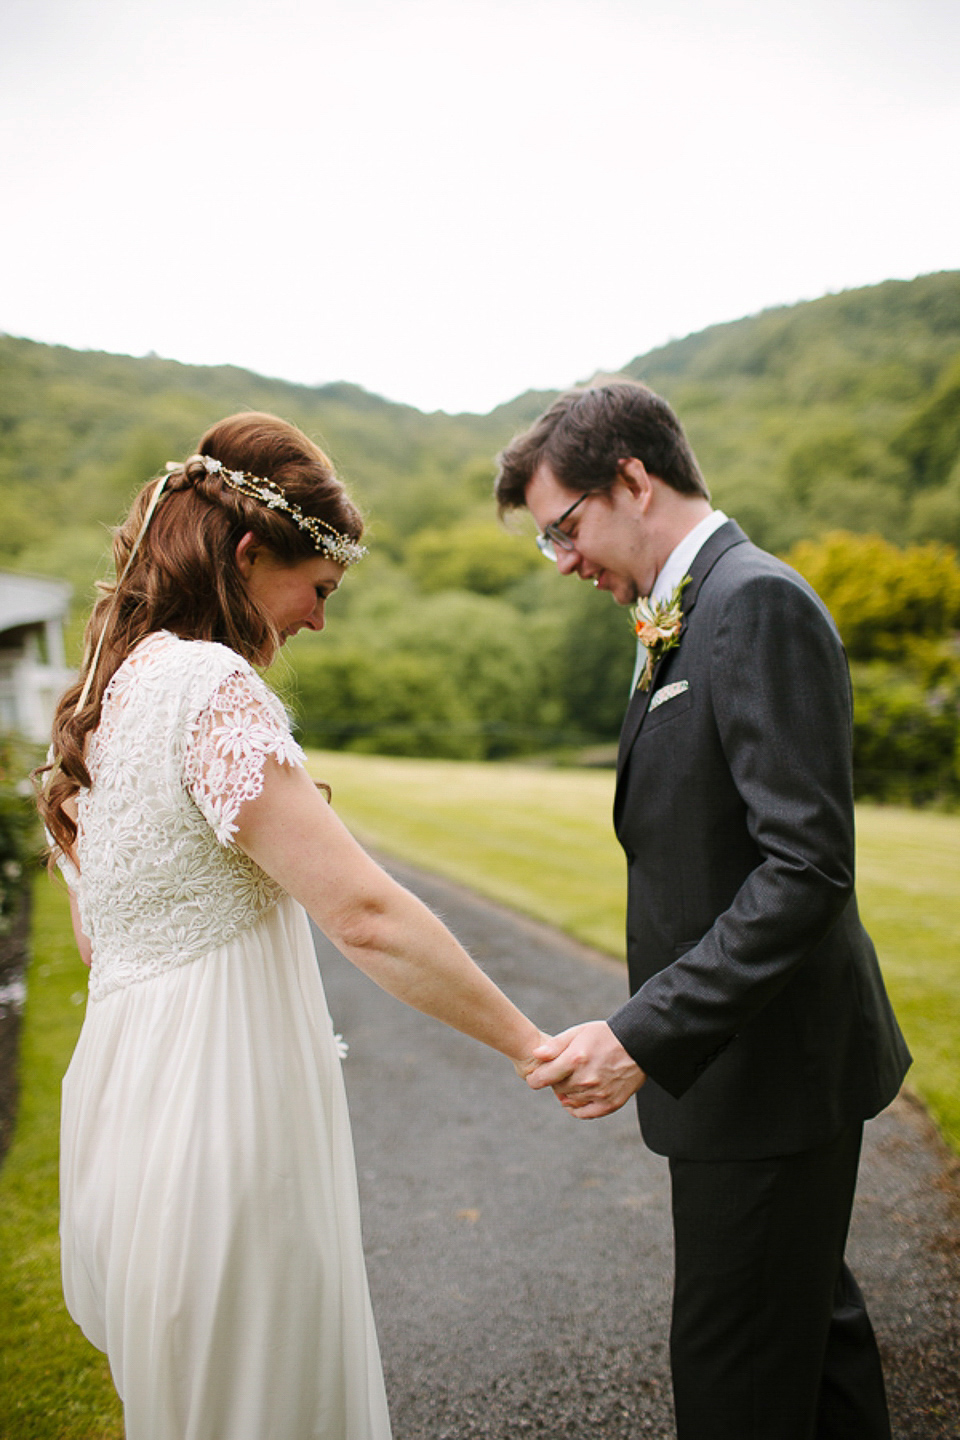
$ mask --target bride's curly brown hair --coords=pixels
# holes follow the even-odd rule
[[[79,677],[62,695],[54,717],[50,761],[37,771],[39,812],[54,843],[54,853],[72,851],[78,826],[64,805],[91,782],[85,759],[87,738],[99,723],[104,693],[117,669],[145,635],[165,629],[183,638],[220,642],[256,665],[275,652],[280,639],[270,619],[249,595],[236,563],[236,546],[248,531],[283,564],[318,555],[313,539],[281,511],[236,492],[203,466],[200,456],[218,459],[225,468],[272,480],[306,516],[313,516],[354,542],[363,534],[363,520],[323,451],[294,426],[270,414],[249,411],[221,420],[202,436],[196,455],[170,473],[126,576],[124,572],[158,482],[156,477],[143,487],[113,538],[115,572],[123,582],[103,582],[84,635],[84,659]],[[102,631],[103,640],[83,706],[77,708]]]

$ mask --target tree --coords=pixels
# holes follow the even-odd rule
[[[960,456],[960,357],[947,370],[932,395],[895,435],[891,443],[892,450],[907,461],[917,486],[929,486],[943,483]]]
[[[412,539],[408,549],[408,568],[425,594],[445,590],[465,590],[484,595],[499,595],[542,563],[532,545],[525,546],[491,520],[473,522],[449,529],[425,529]]]

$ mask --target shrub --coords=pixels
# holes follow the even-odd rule
[[[916,805],[935,803],[954,806],[960,799],[960,695],[953,685],[929,689],[894,667],[878,662],[853,667],[854,697],[854,785],[857,798]]]
[[[960,625],[960,566],[953,548],[933,542],[902,549],[876,535],[857,535],[841,531],[828,534],[820,541],[803,541],[784,557],[809,581],[832,613],[851,658],[866,661],[877,658],[902,660],[914,637],[945,638]]]
[[[0,936],[9,934],[19,913],[30,879],[30,872],[37,859],[41,844],[41,835],[28,774],[37,759],[32,749],[13,735],[0,735]]]

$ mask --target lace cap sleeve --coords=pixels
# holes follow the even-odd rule
[[[288,719],[278,699],[255,674],[237,670],[221,681],[204,707],[187,726],[185,758],[185,785],[221,844],[230,844],[237,829],[237,815],[244,801],[256,798],[263,789],[265,760],[272,755],[282,764],[304,764],[304,754],[290,733]]]

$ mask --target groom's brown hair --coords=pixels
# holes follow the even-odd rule
[[[524,506],[526,489],[540,465],[547,464],[558,481],[572,492],[589,492],[610,489],[617,477],[619,460],[632,457],[640,460],[649,472],[680,493],[709,497],[709,491],[681,424],[667,402],[648,387],[628,381],[566,391],[522,434],[515,438],[498,457],[499,469],[495,490],[500,512]]]

